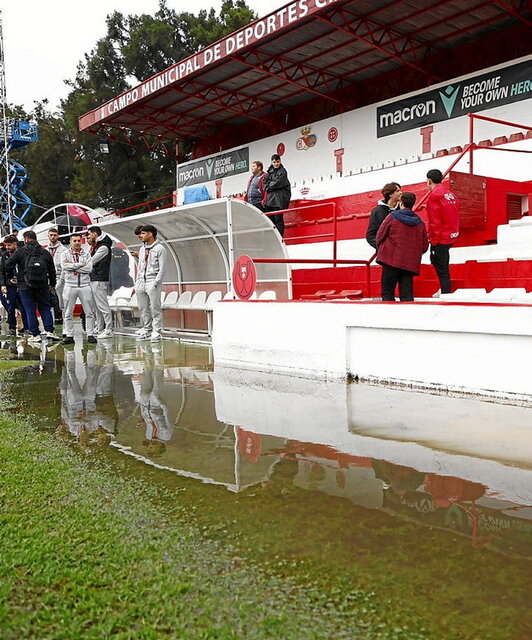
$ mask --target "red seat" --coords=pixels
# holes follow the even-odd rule
[[[519,133],[514,133],[509,136],[509,141],[512,142],[513,142],[525,139],[524,138],[524,134],[521,132],[517,132]]]
[[[319,290],[312,294],[307,294],[301,295],[301,299],[325,299],[326,297],[334,295],[337,292],[334,290]]]

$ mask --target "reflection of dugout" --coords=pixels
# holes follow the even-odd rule
[[[150,441],[157,440],[163,442],[169,442],[173,436],[174,426],[170,421],[168,408],[162,399],[162,394],[164,386],[164,372],[161,368],[152,369],[146,368],[141,375],[140,393],[139,404],[141,414],[146,426],[146,439]]]
[[[63,369],[60,389],[61,393],[61,416],[72,435],[79,437],[83,429],[91,432],[101,427],[110,433],[115,431],[117,420],[117,413],[111,393],[111,383],[112,365],[96,365],[93,351],[88,351],[85,369],[85,380],[81,384],[76,366],[76,351],[65,351],[65,365]]]

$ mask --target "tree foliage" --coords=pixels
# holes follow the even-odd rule
[[[116,142],[108,142],[109,153],[101,153],[100,144],[105,140],[79,132],[77,118],[147,78],[247,24],[257,17],[244,0],[225,0],[217,16],[214,9],[197,13],[178,12],[168,7],[166,0],[160,0],[157,12],[153,15],[124,15],[117,11],[107,17],[107,32],[78,65],[75,78],[66,82],[70,89],[58,113],[51,113],[46,102],[37,103],[32,113],[19,116],[36,119],[39,124],[39,141],[30,145],[20,152],[20,160],[28,169],[30,183],[26,191],[35,203],[45,208],[64,201],[76,201],[94,207],[102,207],[113,210],[127,207],[171,192],[175,183],[175,160],[159,156],[145,148],[134,147]],[[43,209],[36,208],[34,220]]]

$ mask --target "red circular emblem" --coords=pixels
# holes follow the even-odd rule
[[[276,151],[279,156],[283,156],[285,152],[285,146],[282,142],[277,145],[277,149]]]
[[[246,255],[241,255],[236,261],[233,268],[232,279],[234,291],[240,299],[248,300],[254,292],[257,278],[256,269],[252,259]]]
[[[331,127],[328,132],[327,136],[329,141],[331,143],[335,142],[338,138],[339,133],[337,128],[335,127]]]

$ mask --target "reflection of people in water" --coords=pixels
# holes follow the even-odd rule
[[[145,424],[145,439],[143,443],[150,454],[154,456],[162,454],[166,449],[166,445],[172,438],[174,426],[170,418],[168,409],[163,399],[164,381],[164,373],[162,355],[158,349],[147,346],[145,352],[145,366],[140,376],[140,389],[139,406],[142,419]]]
[[[63,369],[60,387],[61,401],[61,416],[62,422],[68,429],[70,433],[76,437],[81,445],[87,446],[93,434],[98,439],[109,434],[114,433],[116,429],[118,416],[111,391],[112,365],[108,360],[106,353],[110,345],[99,343],[97,349],[93,351],[64,351],[65,365]]]

